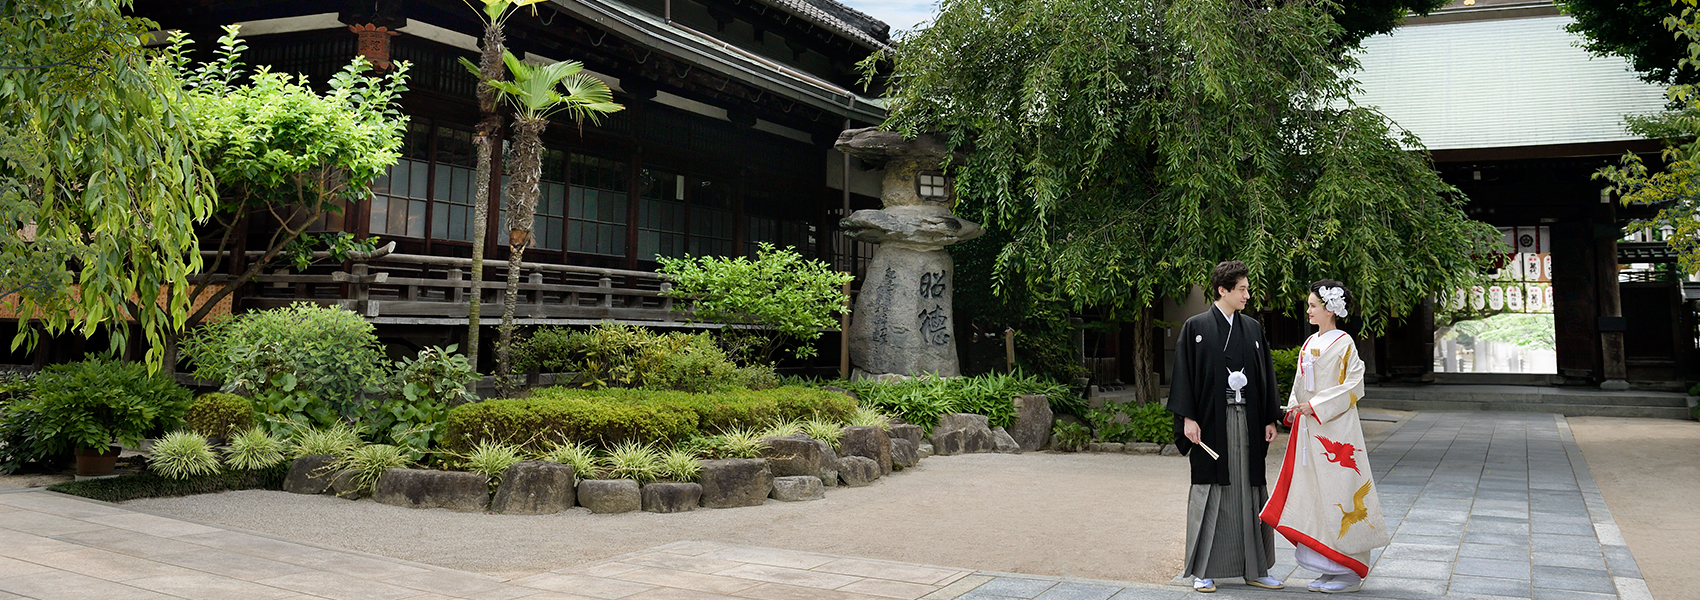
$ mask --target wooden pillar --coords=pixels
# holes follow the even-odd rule
[[[1602,368],[1601,390],[1628,390],[1624,347],[1624,334],[1627,329],[1626,322],[1621,311],[1621,300],[1618,279],[1617,244],[1622,235],[1621,230],[1615,222],[1615,205],[1609,201],[1602,204],[1594,225],[1595,249],[1595,266],[1597,286],[1598,323]]]

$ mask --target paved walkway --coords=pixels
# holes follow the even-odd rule
[[[1293,571],[1291,546],[1283,543],[1276,575],[1298,585],[1275,593],[1223,581],[1217,594],[1194,594],[1186,587],[1103,582],[986,572],[704,542],[675,543],[588,565],[508,581],[389,558],[244,532],[42,491],[0,491],[0,599],[325,598],[338,600],[525,599],[536,600],[606,599],[837,600],[915,599],[1172,600],[1197,597],[1230,598],[1304,597],[1307,574]],[[1363,598],[1521,598],[1565,600],[1651,599],[1563,419],[1550,414],[1478,413],[1419,413],[1371,444],[1371,459],[1395,543],[1377,553]]]

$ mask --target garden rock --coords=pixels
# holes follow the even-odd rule
[[[766,460],[771,473],[776,477],[795,476],[812,476],[819,477],[822,467],[822,454],[821,447],[825,444],[809,438],[788,438],[767,438],[763,440],[766,444],[761,456]]]
[[[981,453],[992,452],[996,450],[996,445],[993,434],[990,429],[981,428],[963,430],[965,434],[963,449],[964,453]]]
[[[702,489],[701,505],[708,508],[726,508],[761,505],[768,496],[773,486],[773,475],[764,459],[724,459],[703,461],[699,479]]]
[[[1162,446],[1156,443],[1138,442],[1130,442],[1123,445],[1123,452],[1130,454],[1153,455],[1159,454],[1162,450]]]
[[[491,502],[491,512],[505,514],[521,514],[532,515],[553,514],[570,508],[576,504],[574,468],[568,465],[542,461],[522,461],[511,466],[503,472],[500,485]]]
[[[967,434],[965,430],[958,429],[947,431],[936,430],[931,439],[932,453],[941,456],[948,456],[962,454],[965,450]]]
[[[702,485],[695,483],[658,482],[643,486],[641,505],[644,511],[658,513],[674,513],[694,510],[700,502],[703,492]]]
[[[879,466],[881,475],[889,475],[892,469],[891,440],[884,430],[877,426],[845,427],[841,438],[839,454],[846,457],[853,456],[865,457],[874,460]]]
[[[1171,443],[1163,446],[1160,452],[1161,456],[1180,456],[1181,454],[1177,447]]]
[[[891,457],[894,470],[912,468],[920,461],[915,444],[908,439],[902,438],[891,439]]]
[[[1123,444],[1111,442],[1093,442],[1088,444],[1088,451],[1093,452],[1102,453],[1106,452],[1111,453],[1118,453],[1123,451]]]
[[[969,413],[951,413],[940,416],[939,424],[935,427],[934,431],[946,431],[962,429],[990,429],[988,416]]]
[[[839,460],[839,476],[844,485],[850,487],[859,487],[869,485],[881,476],[879,465],[872,459],[859,456],[847,456]]]
[[[586,480],[579,482],[577,489],[577,500],[580,505],[597,514],[609,514],[636,511],[642,507],[640,487],[636,481],[628,479],[615,479],[613,480]]]
[[[1045,395],[1024,395],[1014,398],[1016,414],[1015,418],[1009,429],[1009,433],[1020,447],[1021,451],[1035,451],[1044,447],[1048,443],[1053,424],[1054,414]]]
[[[336,474],[329,469],[336,459],[334,455],[307,455],[295,459],[292,463],[283,486],[284,491],[300,494],[323,494],[329,490]]]
[[[787,502],[817,500],[824,498],[824,485],[820,478],[813,476],[787,476],[774,478],[770,497],[776,500]]]
[[[912,446],[918,447],[923,441],[923,432],[920,426],[909,424],[896,424],[891,426],[887,431],[888,436],[893,440],[900,439],[906,439],[910,441]]]
[[[917,459],[923,459],[932,456],[934,451],[933,445],[929,442],[923,442],[917,446]]]
[[[360,473],[355,469],[344,469],[332,474],[329,492],[337,497],[352,500],[357,500],[367,495],[366,491],[361,489],[355,479]]]
[[[1020,453],[1022,448],[1011,435],[1002,427],[998,427],[991,430],[993,441],[995,451],[999,453]]]
[[[378,480],[374,500],[380,503],[411,508],[444,508],[455,511],[472,512],[483,511],[489,502],[488,480],[484,475],[462,472],[394,468],[384,472]]]

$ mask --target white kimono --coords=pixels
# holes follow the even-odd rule
[[[1364,363],[1356,354],[1352,338],[1340,330],[1311,336],[1300,350],[1299,368],[1286,409],[1292,430],[1281,472],[1260,517],[1297,546],[1296,556],[1301,567],[1323,573],[1342,575],[1349,571],[1366,577],[1370,550],[1391,542],[1376,495],[1356,405],[1364,391]],[[1315,417],[1298,414],[1297,407],[1308,404]]]

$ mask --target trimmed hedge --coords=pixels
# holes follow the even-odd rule
[[[544,449],[554,442],[579,442],[606,447],[624,441],[673,442],[734,427],[761,427],[776,421],[821,417],[842,420],[857,408],[855,400],[842,394],[803,386],[788,386],[764,390],[739,390],[708,394],[632,389],[579,390],[558,387],[535,390],[531,398],[494,400],[461,406],[451,410],[445,423],[444,446],[461,452],[483,441],[509,443],[532,449]]]
[[[191,477],[187,479],[171,479],[152,472],[145,472],[113,478],[66,482],[49,486],[48,490],[109,502],[120,502],[142,498],[183,496],[227,491],[251,489],[281,490],[290,466],[287,461],[269,468],[249,471],[243,470],[231,470],[212,475]]]

